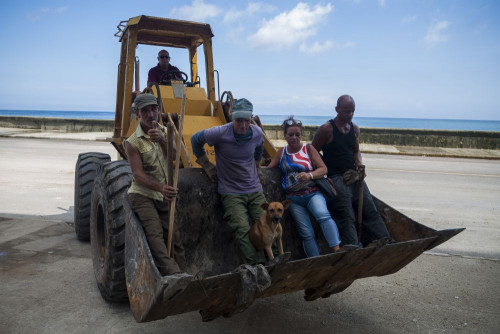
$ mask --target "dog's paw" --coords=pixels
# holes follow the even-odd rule
[[[280,255],[269,261],[269,265],[273,265],[278,266],[288,262],[291,256],[291,252],[285,252],[285,253]]]

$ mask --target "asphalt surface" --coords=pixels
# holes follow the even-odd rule
[[[45,140],[9,137],[0,139],[0,280],[0,328],[2,333],[165,333],[268,333],[281,332],[306,333],[417,333],[452,332],[497,333],[500,325],[498,314],[500,303],[500,248],[498,244],[500,229],[498,221],[500,186],[500,165],[495,160],[417,157],[371,154],[363,154],[368,174],[367,181],[373,194],[419,222],[436,229],[467,227],[465,231],[434,250],[432,254],[424,254],[394,275],[358,280],[344,292],[313,302],[304,302],[301,292],[258,300],[245,312],[228,319],[222,318],[203,324],[197,311],[146,324],[136,324],[127,304],[108,304],[101,298],[94,280],[89,244],[76,240],[73,227],[73,198],[74,166],[79,153],[93,151],[106,152],[116,159],[116,153],[110,144],[88,140]]]
[[[500,206],[500,165],[499,161],[455,158],[395,156],[364,154],[364,162],[367,167],[367,182],[373,194],[418,222],[438,230],[460,227],[467,227],[465,231],[433,250],[435,252],[468,256],[500,259],[499,226],[498,218]]]

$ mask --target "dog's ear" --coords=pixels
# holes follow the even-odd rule
[[[269,203],[263,203],[262,205],[261,203],[261,208],[267,211],[268,206],[269,208]]]
[[[285,211],[289,206],[291,204],[291,200],[287,199],[283,201],[282,204],[284,208]]]

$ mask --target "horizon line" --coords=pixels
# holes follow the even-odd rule
[[[429,118],[407,117],[398,117],[376,116],[354,116],[354,118],[369,118],[392,119],[405,119],[428,120],[449,120],[453,121],[457,120],[462,121],[489,121],[500,122],[500,119],[476,119],[454,118]],[[102,113],[106,113],[115,114],[115,111],[81,110],[60,110],[38,109],[0,109],[0,111],[30,111],[53,112],[73,112]],[[257,114],[253,116],[284,116],[317,117],[330,117],[334,115],[308,115],[288,113],[278,113],[276,114]],[[1,116],[9,116],[7,115],[0,115]],[[28,117],[33,117],[31,116],[25,116]]]

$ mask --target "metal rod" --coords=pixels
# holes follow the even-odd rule
[[[214,70],[214,71],[217,75],[217,82],[218,96],[220,102],[221,100],[220,91],[219,78],[219,74],[218,70]]]
[[[140,79],[139,72],[140,62],[138,57],[136,55],[135,60],[135,91],[140,91]]]

